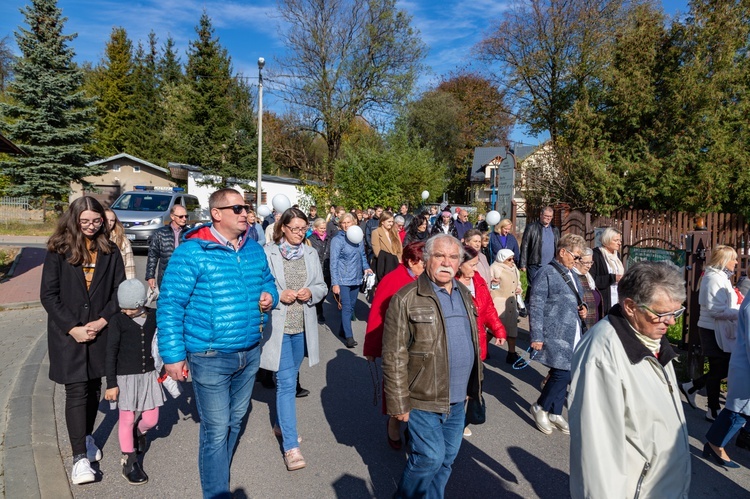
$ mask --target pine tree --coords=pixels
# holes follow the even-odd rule
[[[190,42],[186,74],[189,91],[182,97],[187,97],[188,113],[183,125],[184,136],[188,139],[184,145],[187,163],[203,166],[205,173],[223,176],[222,170],[224,163],[225,148],[231,139],[232,123],[229,95],[232,84],[230,57],[214,35],[214,31],[209,16],[204,12],[196,29],[198,39]]]
[[[133,155],[159,165],[165,165],[170,158],[164,156],[161,141],[162,132],[165,123],[164,114],[160,109],[161,97],[160,86],[158,78],[157,61],[158,52],[156,34],[152,31],[149,35],[148,49],[145,50],[140,42],[135,56],[134,71],[133,119],[130,125],[130,150]]]
[[[114,27],[106,45],[104,58],[94,72],[92,90],[97,97],[96,107],[98,116],[97,127],[94,138],[93,152],[102,158],[124,152],[128,152],[131,141],[131,128],[134,117],[133,105],[135,86],[134,68],[132,44],[125,29],[121,27]]]
[[[93,102],[86,98],[82,90],[82,70],[73,64],[74,51],[67,44],[77,36],[63,34],[63,27],[66,20],[55,0],[31,0],[29,5],[20,9],[29,28],[20,27],[15,35],[18,46],[22,54],[14,68],[15,79],[7,86],[11,102],[0,104],[1,126],[8,137],[28,153],[27,157],[13,157],[0,162],[0,171],[11,178],[10,194],[51,200],[59,211],[62,205],[69,195],[71,182],[80,182],[87,186],[84,177],[100,173],[99,169],[86,166],[90,159],[84,150],[90,141],[94,116]]]
[[[184,76],[182,72],[181,63],[179,57],[175,51],[175,40],[170,36],[167,39],[162,49],[162,54],[158,64],[158,76],[163,85],[175,85],[181,82]]]

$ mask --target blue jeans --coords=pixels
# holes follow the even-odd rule
[[[354,337],[351,324],[359,292],[359,285],[340,285],[340,296],[342,308],[341,311],[341,322],[340,331],[343,331],[346,338]]]
[[[561,415],[567,394],[567,388],[571,380],[571,376],[570,371],[550,368],[549,377],[542,391],[537,403],[541,406],[543,410],[554,415]]]
[[[260,363],[260,348],[256,346],[249,350],[233,353],[224,353],[213,351],[187,354],[200,422],[198,463],[201,483],[204,498],[231,498],[229,483],[231,462],[236,448],[242,421],[247,412],[257,371]]]
[[[442,498],[452,469],[452,465],[459,451],[463,436],[465,413],[463,402],[450,405],[450,413],[443,414],[411,409],[408,424],[410,450],[408,459],[395,498]]]
[[[282,433],[284,452],[299,446],[298,441],[296,414],[296,395],[297,377],[301,363],[304,357],[305,343],[304,332],[292,335],[284,334],[282,342],[279,369],[276,375],[276,401],[277,421]]]
[[[718,415],[706,434],[707,441],[716,446],[724,448],[731,439],[750,419],[750,417],[729,410],[724,407]]]

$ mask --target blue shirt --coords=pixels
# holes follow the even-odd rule
[[[445,289],[432,282],[433,288],[439,300],[443,314],[446,332],[448,352],[450,387],[449,396],[451,404],[458,403],[464,403],[467,393],[468,381],[473,367],[475,354],[472,338],[470,319],[461,295],[457,288],[458,284],[455,278],[452,283],[451,294]]]
[[[545,226],[542,227],[542,245],[540,266],[543,266],[550,263],[555,258],[555,242],[554,233],[551,225]]]

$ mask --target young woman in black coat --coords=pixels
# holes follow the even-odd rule
[[[111,317],[119,311],[116,297],[119,284],[125,279],[123,259],[115,244],[110,242],[105,210],[95,198],[85,196],[74,201],[59,220],[56,230],[49,240],[42,275],[40,296],[41,302],[48,314],[48,350],[50,362],[49,379],[66,386],[66,422],[74,458],[71,480],[75,484],[92,482],[96,478],[89,462],[101,459],[101,452],[95,444],[92,434],[101,392],[101,379],[105,374],[105,363],[107,336],[107,325]]]

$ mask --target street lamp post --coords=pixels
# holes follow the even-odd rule
[[[262,70],[265,64],[265,59],[261,56],[258,60],[259,76],[259,82],[258,97],[259,101],[258,108],[258,152],[257,175],[257,181],[256,188],[257,188],[255,208],[257,210],[262,203],[262,134],[263,93],[263,87]]]

